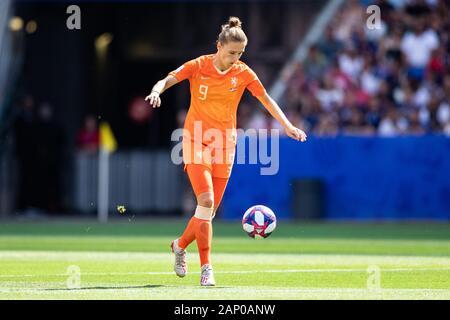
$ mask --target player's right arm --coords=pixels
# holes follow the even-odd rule
[[[175,70],[169,73],[168,76],[161,80],[156,83],[151,92],[145,99],[145,101],[149,100],[150,105],[154,108],[156,107],[160,107],[161,103],[160,96],[163,92],[172,86],[186,79],[190,79],[195,71],[199,67],[196,59],[187,62]]]
[[[150,105],[154,108],[156,107],[160,107],[161,103],[160,95],[166,90],[179,82],[179,80],[173,76],[169,74],[168,76],[161,80],[156,83],[153,87],[150,94],[145,98],[145,101],[149,101]]]

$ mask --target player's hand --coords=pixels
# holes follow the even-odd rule
[[[300,129],[295,127],[296,126],[290,126],[285,129],[287,135],[292,138],[299,141],[304,142],[306,141],[307,136],[305,132]]]
[[[145,101],[149,101],[150,106],[154,107],[152,108],[159,107],[160,107],[161,103],[161,100],[159,96],[159,93],[155,91],[152,91],[145,99]]]

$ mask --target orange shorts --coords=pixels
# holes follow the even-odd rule
[[[229,178],[224,178],[212,177],[209,169],[205,166],[197,164],[189,164],[185,166],[193,191],[197,198],[202,193],[208,192],[213,193],[214,199],[214,208],[218,208],[222,200]]]
[[[228,179],[230,177],[234,161],[235,153],[235,148],[227,148],[221,149],[213,148],[205,144],[199,143],[195,143],[191,140],[187,139],[183,139],[183,153],[184,171],[186,171],[186,166],[190,164],[199,164],[208,168],[212,177]]]

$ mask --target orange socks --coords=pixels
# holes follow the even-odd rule
[[[228,182],[228,178],[212,177],[212,169],[202,164],[189,163],[185,165],[185,170],[189,178],[198,203],[199,196],[208,191],[214,198],[211,207],[214,206],[215,208],[204,207],[199,205],[196,208],[194,216],[190,220],[184,232],[180,238],[178,244],[182,249],[186,249],[196,239],[200,258],[201,265],[210,264],[210,256],[212,237],[212,218],[215,214],[214,209],[217,209],[222,199]]]
[[[195,231],[197,227],[198,223],[200,219],[196,218],[197,217],[192,217],[189,222],[184,232],[180,238],[178,244],[180,248],[184,249],[188,248],[186,247],[195,240]]]
[[[197,206],[197,208],[194,217],[191,218],[183,234],[180,238],[178,244],[182,249],[186,249],[189,244],[195,239],[197,242],[198,249],[200,257],[201,267],[205,264],[210,264],[210,253],[212,237],[212,228],[211,217],[213,210],[212,208],[208,208]]]
[[[210,254],[212,235],[212,225],[211,221],[205,220],[199,220],[198,225],[195,234],[198,249],[200,257],[200,266],[203,266],[205,264],[210,264]]]

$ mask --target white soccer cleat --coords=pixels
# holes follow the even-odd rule
[[[178,243],[179,239],[175,239],[177,240],[172,241],[171,246],[172,251],[175,255],[175,261],[174,270],[177,276],[182,277],[184,277],[187,273],[186,254],[186,250],[183,249],[178,246]]]
[[[201,286],[214,286],[216,285],[212,267],[208,264],[206,264],[201,267],[201,281],[200,279]]]

